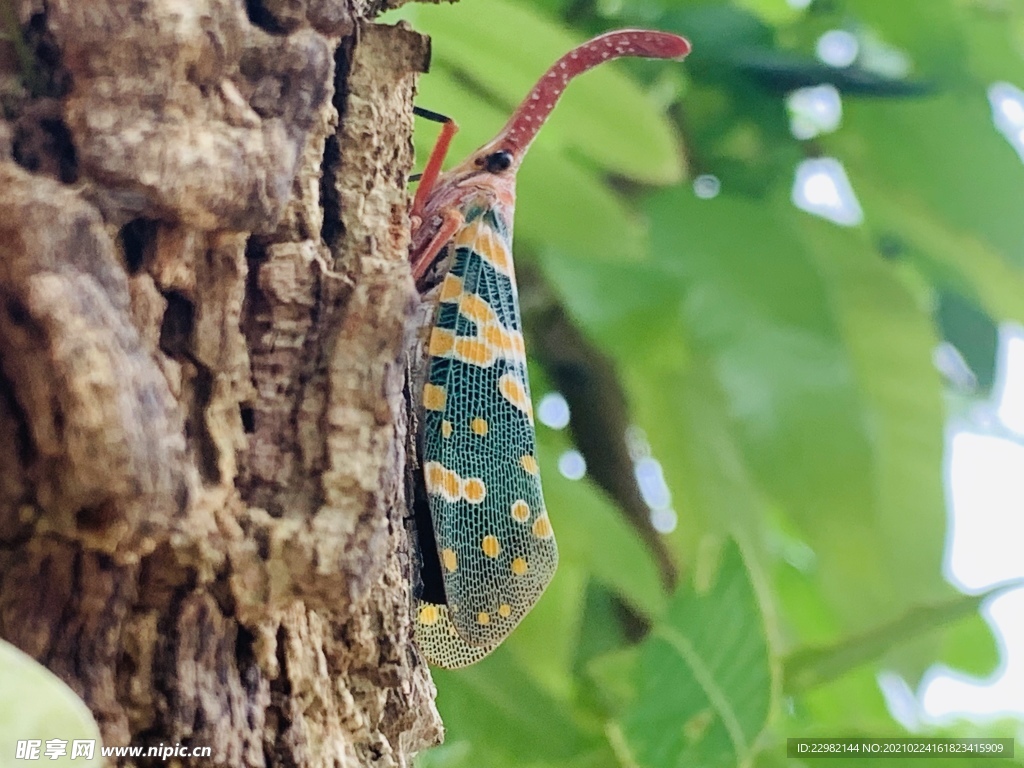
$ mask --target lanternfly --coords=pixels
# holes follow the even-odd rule
[[[673,34],[642,30],[618,30],[595,38],[564,55],[539,80],[496,138],[449,172],[440,169],[457,126],[448,119],[424,169],[411,211],[412,228],[411,263],[416,285],[435,313],[426,346],[422,390],[420,454],[432,525],[421,539],[427,541],[424,561],[437,562],[444,595],[425,595],[417,609],[415,639],[427,658],[440,666],[454,668],[473,664],[494,650],[532,608],[554,575],[559,556],[541,489],[535,433],[511,244],[516,173],[528,148],[571,79],[605,61],[625,56],[681,59],[691,50],[688,41]]]

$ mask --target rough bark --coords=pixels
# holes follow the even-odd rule
[[[441,737],[429,672],[411,643],[409,546],[404,481],[407,419],[402,377],[415,297],[409,273],[405,180],[411,163],[411,104],[416,74],[427,67],[428,41],[408,29],[366,22],[379,9],[359,0],[136,0],[37,0],[16,7],[38,69],[26,73],[12,56],[0,55],[0,93],[6,119],[0,123],[0,636],[31,654],[64,679],[90,705],[108,745],[185,743],[212,746],[215,762],[239,766],[401,765]],[[34,84],[34,96],[11,86],[16,77]]]

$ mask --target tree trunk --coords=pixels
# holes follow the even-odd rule
[[[406,178],[411,164],[411,106],[416,74],[427,68],[428,42],[407,28],[378,26],[364,20],[381,10],[364,0],[135,0],[0,0],[14,3],[34,63],[0,54],[6,120],[0,131],[0,635],[41,661],[79,693],[95,715],[107,745],[183,744],[212,747],[215,763],[243,766],[407,765],[414,753],[441,739],[429,672],[411,642],[410,597],[413,563],[406,525],[405,474],[407,411],[403,380],[415,298],[407,264]],[[15,75],[35,92],[12,89]]]

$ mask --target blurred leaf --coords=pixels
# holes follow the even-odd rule
[[[861,397],[863,428],[872,448],[871,473],[858,481],[868,493],[868,505],[858,510],[848,508],[839,514],[855,514],[856,520],[841,524],[839,518],[804,508],[803,524],[822,563],[823,586],[843,612],[848,628],[859,632],[881,620],[894,618],[917,604],[939,601],[956,592],[941,578],[946,513],[942,490],[943,430],[942,385],[931,358],[937,340],[926,306],[921,306],[889,264],[870,256],[863,238],[820,221],[800,229],[831,289],[831,297]],[[927,654],[920,650],[888,661],[914,681],[927,667]],[[893,583],[901,585],[897,593],[890,588]],[[842,525],[843,535],[837,536],[837,525]]]
[[[554,523],[560,551],[560,570],[563,565],[584,570],[629,603],[633,609],[650,618],[657,617],[664,610],[665,600],[657,568],[649,553],[633,529],[610,503],[607,497],[587,480],[576,481],[564,478],[556,467],[557,456],[568,446],[555,440],[548,430],[541,430],[540,454],[543,461],[545,498]]]
[[[34,739],[41,740],[39,759],[47,765],[62,766],[102,766],[104,762],[100,755],[101,740],[99,730],[88,708],[68,686],[43,666],[11,644],[0,639],[0,680],[4,681],[0,693],[0,754],[5,765],[14,763],[18,740]],[[92,760],[79,757],[71,759],[72,743],[76,740],[90,740],[95,741]],[[64,743],[65,755],[51,760],[45,752],[49,740],[58,740]]]
[[[775,24],[785,24],[797,20],[805,13],[807,9],[797,7],[796,3],[782,2],[775,0],[736,0],[737,4],[750,9],[769,22]]]
[[[756,15],[733,5],[705,3],[669,12],[662,21],[666,27],[690,38],[695,50],[689,59],[692,67],[712,80],[727,80],[739,73],[749,77],[765,90],[781,94],[799,88],[829,83],[845,94],[883,96],[904,96],[925,93],[933,87],[922,81],[890,77],[871,71],[856,63],[846,67],[831,67],[810,54],[777,47],[773,28]]]
[[[703,2],[670,10],[661,20],[662,26],[685,36],[692,42],[693,50],[687,60],[691,66],[712,76],[716,74],[715,69],[733,61],[743,52],[752,48],[769,48],[774,44],[775,32],[773,27],[766,23],[756,14],[732,4]]]
[[[578,646],[588,573],[584,569],[562,557],[555,578],[545,591],[543,598],[506,642],[507,649],[539,685],[552,695],[568,700],[573,692],[574,683],[572,675]],[[560,525],[556,532],[560,541],[566,538],[563,534],[564,528]]]
[[[1000,662],[1000,651],[993,633],[993,629],[981,614],[976,614],[952,626],[944,635],[942,651],[937,661],[965,674],[980,678],[992,675],[996,670]]]
[[[812,689],[793,699],[794,711],[791,718],[793,725],[787,736],[799,736],[834,735],[834,728],[841,727],[844,733],[863,733],[875,736],[900,735],[902,730],[890,712],[878,683],[876,670],[867,666],[862,666]]]
[[[8,42],[17,60],[21,85],[34,97],[56,95],[47,93],[47,84],[44,80],[34,47],[26,37],[25,31],[21,25],[18,12],[9,0],[0,0],[0,41]]]
[[[680,269],[646,260],[626,265],[597,264],[589,255],[580,256],[564,250],[545,248],[537,262],[549,282],[568,302],[574,318],[603,348],[617,359],[639,363],[657,357],[678,360],[686,359],[687,351],[679,342],[681,316]],[[643,334],[637,334],[639,328],[645,329]]]
[[[644,768],[667,766],[725,766],[743,762],[749,757],[771,711],[776,694],[776,682],[756,592],[737,545],[730,543],[725,547],[713,583],[705,588],[683,589],[673,601],[666,616],[640,648],[638,698],[622,717],[622,728],[632,757]]]
[[[939,377],[930,364],[934,337],[927,315],[906,292],[892,270],[866,250],[859,236],[799,213],[786,203],[760,207],[722,196],[707,202],[682,191],[661,194],[652,203],[658,260],[681,259],[688,279],[679,288],[685,299],[689,328],[714,360],[728,408],[743,436],[744,455],[760,481],[776,495],[818,558],[823,586],[848,627],[865,629],[882,615],[897,616],[916,602],[934,600],[946,593],[940,570],[945,516],[941,493],[942,409]],[[897,595],[890,588],[895,578],[907,587]],[[683,434],[708,446],[691,427]],[[701,227],[679,226],[699,219]]]
[[[638,216],[627,210],[620,199],[591,172],[571,160],[559,157],[540,146],[531,149],[531,156],[520,171],[516,218],[517,233],[531,250],[535,251],[544,246],[558,247],[599,260],[635,260],[646,252],[646,230]]]
[[[899,4],[874,2],[874,0],[842,0],[840,7],[860,23],[882,34],[888,43],[907,52],[917,73],[937,78],[945,83],[963,80],[969,71],[966,60],[967,50],[961,31],[966,20],[966,4],[953,0],[902,0]]]
[[[646,302],[653,337],[666,351],[672,347],[672,321],[683,313],[701,348],[708,350],[727,410],[739,426],[745,458],[757,471],[758,479],[777,494],[816,556],[816,572],[831,606],[848,629],[866,630],[884,616],[895,618],[917,604],[941,598],[951,591],[940,576],[945,514],[941,493],[943,421],[939,379],[930,362],[935,339],[927,313],[903,287],[898,273],[875,256],[860,237],[780,205],[767,210],[724,198],[702,202],[683,191],[661,194],[652,204],[656,232],[661,233],[655,267],[595,266],[572,281],[554,257],[546,263],[574,312],[602,335],[602,313]],[[657,359],[638,361],[632,380],[650,379],[651,384],[635,392],[640,410],[666,427],[647,427],[671,485],[698,508],[738,526],[740,510],[760,507],[757,491],[747,490],[748,501],[724,501],[723,468],[714,469],[714,444],[725,445],[700,429],[672,399],[695,383],[675,374],[672,383],[658,383]],[[714,409],[706,391],[700,400],[704,423],[714,425]],[[683,445],[672,449],[661,438],[663,431],[677,436]],[[714,491],[703,500],[691,496],[705,482]],[[634,300],[616,299],[616,285]],[[895,579],[905,586],[897,594],[890,588]],[[729,224],[739,219],[748,223],[743,230]],[[737,461],[721,455],[722,467]],[[675,422],[665,422],[665,414],[678,414]],[[699,232],[686,223],[701,220]]]
[[[1024,34],[1024,4],[1010,1],[996,3],[978,2],[962,4],[958,30],[967,42],[968,60],[964,69],[984,84],[994,80],[1001,80],[1024,83],[1024,58],[1020,53],[1020,44]]]
[[[739,71],[749,76],[763,88],[783,94],[796,89],[824,84],[831,84],[842,93],[848,95],[901,97],[921,95],[934,90],[935,86],[924,81],[908,80],[884,76],[855,65],[844,67],[829,66],[809,56],[785,51],[751,48],[737,55],[734,63]]]
[[[985,241],[977,230],[956,228],[933,211],[927,209],[918,196],[882,179],[857,181],[869,220],[889,238],[897,235],[902,256],[915,265],[938,289],[958,293],[968,301],[975,300],[984,312],[997,321],[1011,319],[1024,323],[1024,274],[1012,260]]]
[[[604,748],[599,734],[584,727],[574,719],[568,700],[550,695],[535,684],[530,675],[506,649],[502,648],[476,665],[459,671],[431,670],[438,689],[437,705],[447,726],[447,740],[456,744],[464,739],[471,743],[460,765],[514,766],[529,765],[545,761],[562,764],[581,752]]]
[[[913,216],[937,219],[943,229],[963,238],[969,233],[1019,268],[1024,262],[1024,217],[1020,216],[1018,202],[1024,198],[1024,171],[1012,148],[994,129],[984,83],[931,98],[903,102],[877,101],[851,101],[844,109],[844,129],[829,137],[826,145],[842,158],[855,189],[865,195],[863,205],[868,222],[876,216],[885,223],[909,214],[907,225],[914,226]],[[881,194],[867,196],[867,189]]]
[[[998,347],[998,328],[991,318],[973,302],[956,293],[940,290],[938,298],[937,318],[944,338],[958,350],[977,380],[978,386],[985,391],[990,391],[995,382]]]
[[[826,680],[839,676],[871,660],[880,658],[890,649],[921,635],[977,614],[980,605],[989,597],[1007,587],[1001,585],[998,589],[978,595],[960,595],[943,603],[915,608],[896,620],[874,628],[869,632],[848,638],[838,644],[828,648],[806,648],[788,659],[785,668],[785,684],[787,692],[792,693],[819,685]]]
[[[608,652],[591,660],[586,669],[588,679],[594,682],[603,700],[607,710],[616,718],[620,718],[624,712],[635,704],[638,693],[637,686],[639,682],[637,673],[641,649],[637,647],[630,647]]]

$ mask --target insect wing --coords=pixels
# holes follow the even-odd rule
[[[470,645],[460,636],[451,619],[447,606],[420,601],[417,610],[415,630],[415,640],[420,650],[430,663],[448,669],[457,669],[474,664],[492,652],[500,642],[485,646]]]
[[[542,494],[536,455],[536,440],[512,258],[509,222],[495,209],[476,206],[464,210],[466,222],[453,238],[454,260],[440,290],[436,318],[428,343],[428,373],[423,395],[423,470],[447,599],[447,609],[433,626],[433,639],[420,644],[425,648],[443,641],[443,625],[450,621],[462,642],[488,652],[503,640],[534,605],[554,575],[558,554]],[[418,618],[417,637],[425,630],[422,607]],[[451,650],[460,659],[466,651]]]

